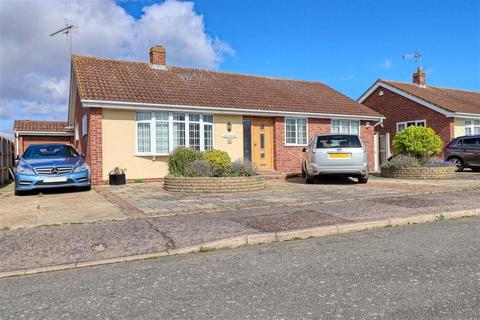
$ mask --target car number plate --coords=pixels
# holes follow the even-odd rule
[[[43,181],[45,183],[49,183],[66,182],[67,180],[67,178],[65,177],[45,177]]]
[[[329,159],[348,159],[350,158],[350,154],[348,153],[329,153],[328,156]]]

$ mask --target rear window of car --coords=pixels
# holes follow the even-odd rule
[[[334,148],[361,148],[361,144],[360,140],[358,136],[348,135],[331,135],[327,136],[319,136],[317,139],[317,149]]]
[[[74,148],[68,146],[56,145],[46,145],[44,146],[30,146],[26,149],[24,153],[23,158],[28,159],[51,158],[70,158],[78,156],[78,154]]]
[[[463,145],[467,147],[480,147],[480,138],[467,138],[463,139]]]

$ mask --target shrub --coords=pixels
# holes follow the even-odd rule
[[[453,162],[449,161],[445,161],[442,157],[434,156],[432,157],[426,157],[422,158],[421,162],[423,166],[434,167],[442,167],[455,166]]]
[[[215,170],[225,170],[229,167],[231,160],[231,159],[227,152],[219,150],[210,150],[208,151],[203,153],[203,159],[205,159],[214,169]]]
[[[396,134],[393,140],[393,150],[398,154],[409,155],[418,159],[429,156],[437,155],[443,149],[443,143],[439,136],[435,134],[434,129],[417,126],[411,126],[406,129]]]
[[[183,147],[177,147],[171,154],[169,158],[168,165],[169,173],[174,176],[181,176],[186,175],[187,168],[193,161],[202,159],[202,154],[200,151]]]
[[[208,177],[213,175],[213,169],[209,162],[206,162],[208,161],[201,159],[203,160],[195,160],[189,164],[186,170],[186,172],[188,176],[201,177]]]
[[[252,176],[256,175],[255,169],[251,162],[247,160],[239,159],[231,163],[228,171],[228,175],[231,176]]]
[[[397,155],[392,158],[387,162],[382,165],[383,168],[397,168],[412,167],[416,167],[420,166],[420,162],[417,158],[407,155]]]

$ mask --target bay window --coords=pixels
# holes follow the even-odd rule
[[[285,145],[307,145],[307,138],[308,134],[307,125],[308,124],[307,119],[303,118],[285,118]]]
[[[331,123],[331,132],[333,133],[354,134],[360,135],[360,121],[356,120],[332,120]]]
[[[179,146],[183,146],[193,148],[199,150],[208,150],[213,149],[213,115],[207,115],[171,112],[136,112],[136,153],[140,155],[165,155],[169,153]]]
[[[465,135],[476,135],[480,134],[480,120],[465,120],[465,126],[464,124],[465,131]]]

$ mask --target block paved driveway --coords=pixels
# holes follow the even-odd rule
[[[149,217],[196,213],[220,212],[234,210],[253,209],[321,203],[339,202],[355,200],[369,199],[437,192],[470,189],[474,189],[480,187],[479,173],[464,172],[457,180],[443,181],[415,181],[386,179],[372,176],[368,184],[358,184],[352,179],[325,178],[312,185],[306,185],[301,177],[284,180],[268,180],[266,189],[253,192],[213,194],[192,194],[169,192],[164,191],[161,183],[149,183],[131,184],[120,186],[105,186],[97,187],[97,190],[109,199],[124,209],[126,213],[133,217]]]

